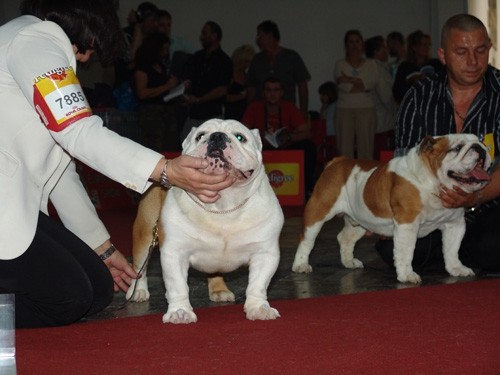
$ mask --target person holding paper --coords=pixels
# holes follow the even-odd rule
[[[277,149],[300,150],[304,150],[305,174],[305,187],[306,194],[311,193],[314,186],[314,176],[316,156],[316,148],[311,138],[310,125],[304,118],[296,105],[292,102],[283,100],[283,89],[280,81],[274,77],[265,79],[263,91],[263,100],[258,100],[250,102],[243,116],[242,121],[247,127],[259,129],[263,143],[264,149]]]

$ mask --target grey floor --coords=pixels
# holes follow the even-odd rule
[[[268,300],[297,299],[328,295],[361,293],[371,291],[417,287],[436,284],[446,284],[471,281],[492,276],[479,274],[474,277],[460,278],[449,276],[441,265],[428,269],[418,271],[423,281],[420,285],[401,284],[397,281],[395,271],[383,262],[374,249],[375,237],[366,237],[358,242],[354,255],[364,263],[364,268],[353,270],[344,268],[340,262],[339,249],[336,238],[343,221],[336,218],[325,224],[319,236],[310,257],[310,263],[313,267],[313,272],[309,274],[296,274],[291,270],[302,222],[301,217],[292,217],[285,220],[285,224],[280,237],[281,259],[279,267],[268,289]],[[151,295],[150,301],[139,303],[127,302],[123,293],[117,293],[113,302],[106,310],[87,320],[106,319],[144,315],[166,312],[167,306],[159,259],[159,251],[154,251],[148,269],[149,288]],[[189,273],[190,300],[194,308],[220,305],[209,300],[208,296],[206,275],[193,270]],[[226,282],[237,298],[235,304],[243,304],[248,276],[248,268],[242,268],[225,276]]]

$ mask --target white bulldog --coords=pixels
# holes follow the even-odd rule
[[[163,323],[195,323],[197,319],[189,300],[188,271],[190,266],[209,275],[209,298],[214,301],[234,301],[234,297],[218,274],[232,271],[244,265],[249,265],[249,279],[244,307],[247,318],[251,320],[266,320],[279,318],[279,312],[270,306],[267,300],[267,288],[278,266],[280,257],[279,246],[279,237],[284,221],[283,213],[276,196],[271,187],[262,162],[262,144],[258,130],[250,130],[237,121],[212,119],[197,128],[193,128],[183,143],[183,154],[205,158],[211,162],[205,173],[230,173],[238,179],[231,187],[220,192],[221,198],[213,204],[202,203],[196,196],[174,186],[167,193],[157,186],[141,200],[134,228],[134,263],[137,270],[146,259],[155,221],[162,205],[160,217],[160,252],[163,277],[169,306],[163,317]],[[144,274],[137,282],[137,287],[131,286],[128,297],[136,301],[148,300],[147,280]]]
[[[451,188],[456,185],[466,192],[473,192],[483,188],[491,180],[487,172],[491,164],[491,159],[485,146],[473,134],[453,134],[440,137],[427,137],[405,156],[394,158],[388,163],[337,158],[328,164],[319,179],[305,208],[304,219],[304,228],[292,268],[296,272],[309,273],[313,268],[307,263],[316,238],[324,223],[338,214],[344,214],[345,226],[337,236],[340,246],[341,263],[348,268],[362,268],[364,264],[353,256],[354,245],[367,231],[394,238],[394,263],[399,282],[420,283],[422,278],[411,267],[416,239],[422,237],[437,229],[442,230],[443,250],[446,271],[453,276],[474,276],[473,271],[462,264],[457,255],[465,231],[464,208],[444,208],[439,198],[440,185]]]

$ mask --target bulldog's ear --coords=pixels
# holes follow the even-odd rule
[[[427,153],[432,151],[434,147],[434,146],[437,142],[437,140],[431,136],[428,135],[422,140],[419,146],[419,153]]]
[[[258,129],[251,129],[251,131],[255,139],[255,142],[258,149],[258,151],[262,151],[262,141],[260,135],[260,133]]]
[[[192,127],[191,130],[182,143],[182,148],[183,150],[186,149],[190,141],[190,140],[196,131],[197,129],[197,127]]]

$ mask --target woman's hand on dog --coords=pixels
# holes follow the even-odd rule
[[[209,162],[205,159],[193,157],[186,155],[182,155],[169,162],[167,173],[170,183],[194,194],[204,203],[212,203],[216,201],[220,198],[219,192],[224,189],[230,186],[235,182],[235,178],[228,173],[224,174],[206,174],[201,171],[209,166]]]

